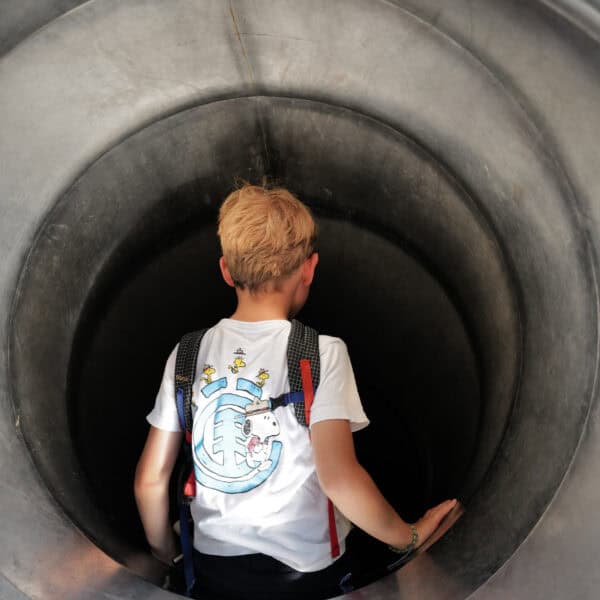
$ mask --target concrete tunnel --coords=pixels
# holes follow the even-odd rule
[[[219,280],[214,222],[219,203],[239,178],[258,182],[265,176],[290,188],[309,204],[320,221],[321,265],[302,320],[347,341],[371,427],[355,436],[360,459],[406,520],[416,519],[430,504],[453,495],[462,499],[467,512],[435,546],[396,572],[376,571],[368,585],[348,598],[490,599],[596,598],[598,585],[600,446],[597,379],[598,349],[597,265],[600,246],[600,3],[596,0],[314,1],[118,0],[5,0],[0,7],[0,385],[1,400],[0,595],[4,599],[172,598],[156,585],[156,565],[146,551],[131,491],[132,473],[146,434],[145,415],[152,405],[167,354],[184,332],[212,323],[232,310],[233,296]]]

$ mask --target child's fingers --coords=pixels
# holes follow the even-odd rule
[[[451,500],[447,500],[428,510],[422,518],[415,524],[419,535],[419,545],[425,542],[429,537],[437,528],[446,515],[457,505],[457,500],[453,499]]]
[[[454,500],[449,500],[445,502],[440,505],[439,510],[438,524],[454,509],[457,504],[457,500],[453,499]]]
[[[425,516],[433,521],[436,525],[455,507],[457,503],[456,498],[451,500],[447,500],[432,508],[428,511]]]
[[[457,499],[452,499],[442,502],[435,508],[443,512],[446,514],[451,510],[452,510],[457,503]]]

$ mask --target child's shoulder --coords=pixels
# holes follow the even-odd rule
[[[333,336],[320,334],[319,337],[319,348],[321,360],[324,360],[332,362],[348,356],[348,349],[346,343],[341,338]]]

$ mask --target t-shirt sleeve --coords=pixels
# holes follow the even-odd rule
[[[172,432],[181,431],[175,400],[174,389],[175,366],[177,346],[167,360],[162,380],[153,410],[146,417],[148,422],[156,428]]]
[[[352,367],[346,345],[341,339],[324,336],[320,336],[321,379],[317,389],[311,410],[311,426],[318,422],[333,419],[348,419],[353,432],[362,429],[368,425],[369,421],[364,412],[358,392]]]

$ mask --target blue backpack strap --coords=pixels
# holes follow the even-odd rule
[[[193,462],[191,445],[193,420],[192,407],[193,384],[195,379],[198,356],[201,343],[207,328],[184,335],[179,344],[176,356],[175,375],[175,397],[178,415],[181,427],[185,434],[182,450],[186,467],[189,470],[193,469]],[[178,489],[178,494],[180,498],[180,536],[184,565],[184,570],[186,589],[186,596],[191,597],[195,582],[195,576],[193,562],[193,530],[189,502],[191,498],[182,489]]]
[[[288,341],[287,352],[288,374],[290,389],[289,403],[293,403],[296,417],[299,423],[304,426],[309,426],[306,421],[304,400],[299,395],[303,390],[303,383],[300,363],[301,359],[310,361],[313,388],[315,392],[320,382],[320,360],[318,332],[294,319],[291,324],[291,329]]]

